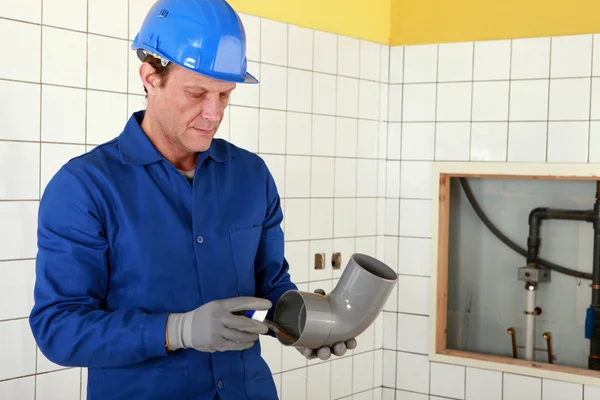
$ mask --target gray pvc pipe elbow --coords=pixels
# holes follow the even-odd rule
[[[356,337],[366,330],[375,320],[383,308],[397,282],[397,274],[391,268],[375,258],[358,253],[352,255],[336,287],[328,294],[324,296],[319,294],[295,290],[287,291],[279,300],[275,310],[274,321],[288,336],[281,334],[275,335],[283,345],[316,349],[322,346],[330,346]]]

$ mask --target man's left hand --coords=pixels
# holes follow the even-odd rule
[[[357,347],[357,340],[353,338],[343,342],[339,342],[335,344],[331,347],[325,346],[315,350],[307,348],[297,348],[297,350],[309,360],[317,358],[317,357],[322,360],[328,360],[331,356],[333,354],[337,356],[344,356],[347,350],[351,350]],[[313,292],[323,295],[326,294],[324,290],[318,289]]]

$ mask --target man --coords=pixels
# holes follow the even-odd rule
[[[159,0],[150,10],[132,46],[143,61],[138,71],[148,99],[146,111],[133,114],[120,136],[65,164],[50,181],[40,203],[35,294],[35,305],[30,316],[31,329],[43,355],[58,365],[88,367],[88,398],[108,400],[127,399],[274,399],[278,397],[271,372],[260,354],[259,335],[269,332],[265,324],[238,314],[246,310],[269,310],[267,318],[272,319],[276,302],[285,291],[298,289],[290,280],[284,249],[280,200],[274,180],[262,159],[225,141],[214,138],[236,83],[258,83],[247,70],[245,32],[236,12],[223,0]],[[354,340],[317,350],[323,360],[355,346]],[[318,355],[310,349],[298,349],[309,359]]]

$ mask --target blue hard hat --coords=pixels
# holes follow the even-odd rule
[[[132,44],[132,49],[137,50],[138,57],[143,60],[148,53],[160,59],[164,67],[170,62],[198,73],[217,80],[242,83],[255,83],[259,81],[247,71],[246,40],[244,27],[237,13],[225,0],[158,0],[151,8]]]

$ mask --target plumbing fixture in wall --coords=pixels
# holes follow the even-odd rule
[[[326,257],[325,253],[316,253],[314,259],[314,269],[319,270],[324,269],[326,266]]]
[[[341,269],[342,263],[342,258],[341,253],[337,252],[332,254],[332,260],[331,262],[333,270],[337,270]]]

